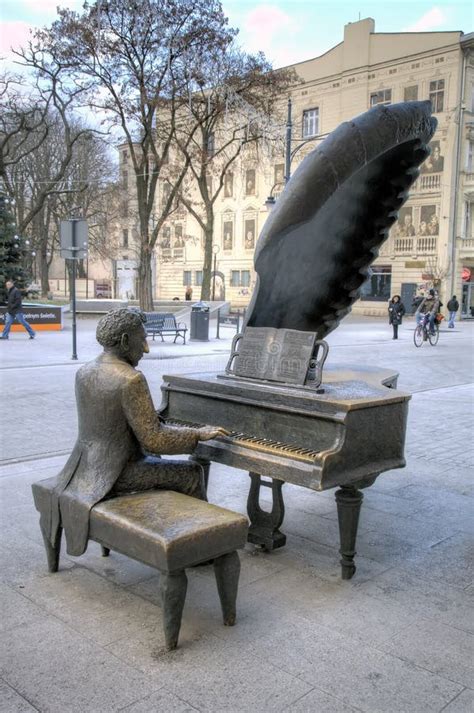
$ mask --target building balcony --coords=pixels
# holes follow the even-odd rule
[[[181,247],[173,248],[168,248],[160,247],[159,256],[159,260],[164,263],[165,262],[184,262],[185,258],[185,248]]]
[[[474,173],[470,172],[463,172],[464,178],[464,186],[467,187],[474,187]]]
[[[474,237],[457,237],[457,248],[460,256],[465,257],[469,257],[474,258]]]
[[[424,174],[420,175],[413,185],[410,192],[413,193],[435,193],[441,191],[441,181],[442,173],[432,173],[428,174]]]
[[[382,246],[379,252],[379,257],[413,256],[424,255],[436,255],[438,250],[438,236],[418,236],[414,237],[400,237],[396,238],[390,237]]]

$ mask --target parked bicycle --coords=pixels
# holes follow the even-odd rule
[[[437,316],[434,327],[434,333],[431,333],[429,321],[429,313],[422,315],[420,321],[416,326],[414,332],[414,343],[416,347],[421,347],[425,342],[429,341],[430,345],[434,346],[438,343],[439,337],[439,321]]]

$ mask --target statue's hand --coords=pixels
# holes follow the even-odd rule
[[[199,440],[204,441],[210,440],[215,438],[224,436],[229,434],[229,432],[222,428],[218,427],[207,426],[199,429],[198,432],[198,436]]]

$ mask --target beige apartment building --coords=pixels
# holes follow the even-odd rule
[[[372,18],[345,25],[343,41],[321,56],[293,66],[302,81],[291,90],[293,131],[291,171],[329,133],[341,123],[380,103],[430,99],[438,122],[438,129],[432,143],[432,155],[425,163],[408,200],[372,268],[372,273],[354,310],[367,314],[385,314],[388,297],[398,292],[409,309],[415,292],[434,286],[439,288],[444,305],[453,293],[458,296],[464,316],[474,316],[474,35],[460,32],[376,33]],[[253,255],[256,241],[268,214],[266,199],[270,195],[276,198],[284,186],[284,139],[287,96],[282,98],[281,140],[259,153],[258,161],[253,150],[244,151],[229,172],[217,204],[214,242],[215,298],[230,300],[233,306],[246,306],[254,284]],[[184,298],[186,286],[192,286],[194,300],[199,298],[203,263],[202,231],[194,219],[184,211],[173,215],[163,230],[154,257],[154,295],[160,299]],[[129,218],[124,219],[119,231],[120,257],[115,264],[115,280],[117,296],[133,295],[136,262],[133,247],[134,228]],[[120,146],[121,176],[127,173],[127,152]]]

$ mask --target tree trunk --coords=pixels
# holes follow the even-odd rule
[[[151,264],[152,252],[145,246],[141,246],[140,253],[140,257],[138,269],[138,280],[137,289],[140,309],[146,312],[153,311],[152,273]]]
[[[49,265],[46,253],[46,251],[41,250],[40,255],[40,271],[41,293],[41,297],[46,297],[50,291],[49,286]]]
[[[206,227],[204,233],[205,236],[204,245],[203,280],[202,279],[201,296],[201,300],[210,300],[212,296],[212,291],[213,249],[213,230],[214,216],[212,206],[207,208],[206,215]]]

